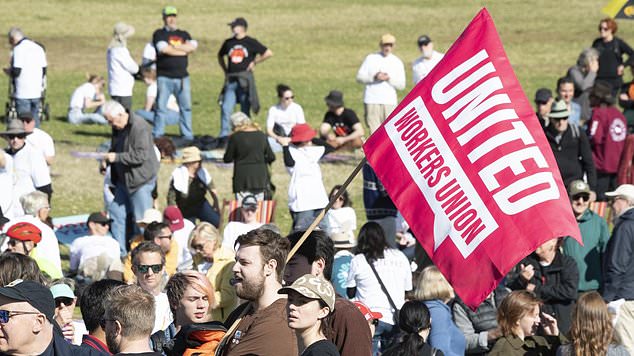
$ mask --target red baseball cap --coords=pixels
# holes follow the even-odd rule
[[[18,222],[10,227],[7,232],[6,235],[11,238],[23,241],[32,241],[37,244],[42,240],[41,230],[33,224],[26,222]]]
[[[367,322],[375,319],[379,319],[383,317],[382,313],[378,312],[375,312],[371,311],[369,307],[363,303],[359,301],[355,301],[353,302],[364,316]]]
[[[182,213],[178,207],[174,205],[172,205],[165,208],[163,215],[165,223],[169,224],[169,227],[172,232],[180,230],[184,227],[184,219]]]

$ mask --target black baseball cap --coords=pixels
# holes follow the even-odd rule
[[[417,42],[419,46],[425,46],[432,42],[431,38],[427,35],[422,35],[418,38]]]
[[[113,219],[109,219],[105,213],[103,212],[94,212],[89,215],[87,222],[88,223],[92,222],[97,223],[111,223]]]
[[[17,279],[3,287],[0,287],[0,295],[16,301],[26,302],[46,316],[47,319],[54,325],[56,324],[54,320],[55,306],[55,302],[52,294],[48,288],[37,282],[33,281]]]
[[[245,28],[249,27],[248,26],[248,24],[245,18],[241,17],[239,17],[235,19],[231,22],[227,24],[232,27],[232,28],[238,26],[242,26]]]

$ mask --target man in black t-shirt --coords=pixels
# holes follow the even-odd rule
[[[333,89],[324,99],[328,108],[323,121],[320,127],[320,136],[328,142],[329,144],[337,149],[349,149],[360,148],[363,144],[363,138],[364,132],[363,127],[354,111],[344,107],[343,96],[342,92]]]
[[[251,110],[256,114],[259,110],[259,104],[253,76],[253,71],[255,66],[273,55],[272,51],[255,39],[246,35],[248,24],[244,18],[240,17],[228,24],[232,30],[234,36],[224,41],[218,53],[218,62],[225,74],[225,81],[219,102],[221,106],[221,125],[218,137],[227,137],[231,130],[230,117],[238,101],[244,114],[249,115]]]
[[[162,10],[164,27],[155,31],[152,38],[152,42],[156,50],[157,82],[156,116],[154,121],[153,136],[160,137],[164,135],[165,122],[168,115],[167,101],[170,95],[175,95],[180,111],[180,132],[183,139],[193,140],[190,79],[187,71],[188,61],[188,55],[197,49],[197,41],[193,40],[188,32],[177,28],[177,9],[172,6],[167,6]]]

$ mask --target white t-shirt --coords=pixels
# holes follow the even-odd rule
[[[405,72],[403,63],[398,57],[391,53],[387,56],[383,56],[381,53],[374,53],[367,56],[361,66],[357,74],[357,81],[365,84],[364,99],[365,104],[397,105],[397,97],[396,90],[401,90],[405,88]],[[390,78],[388,81],[377,81],[374,77],[378,72],[383,72],[388,74]]]
[[[148,85],[148,86],[146,90],[146,98],[153,97],[156,101],[158,91],[157,88],[157,83],[156,81]],[[179,108],[178,103],[174,95],[170,94],[169,99],[168,97],[167,107],[168,109],[174,111],[179,112]]]
[[[358,254],[351,260],[346,288],[356,287],[356,294],[355,299],[360,301],[367,305],[371,310],[381,312],[383,316],[380,320],[393,325],[393,310],[375,275],[367,262],[366,258],[362,254]],[[405,292],[412,290],[412,276],[410,266],[406,256],[401,252],[395,249],[386,249],[384,252],[384,258],[373,262],[375,268],[395,304],[396,308],[400,309],[404,303]]]
[[[74,271],[78,270],[82,266],[87,259],[100,256],[100,255],[104,254],[109,258],[113,260],[120,258],[120,247],[118,242],[111,236],[88,235],[83,237],[78,238],[73,241],[70,248],[70,269]]]
[[[177,271],[189,270],[193,268],[193,258],[188,246],[188,242],[191,232],[195,227],[193,223],[187,219],[183,219],[184,221],[184,226],[182,229],[172,232],[174,240],[176,241],[179,249],[179,255],[178,262]]]
[[[147,62],[151,62],[156,60],[156,50],[153,44],[154,43],[148,42],[144,47],[142,57],[144,63]],[[154,68],[157,66],[153,65],[152,67]]]
[[[288,203],[289,209],[293,212],[299,212],[318,209],[323,209],[328,203],[328,196],[325,190],[323,183],[321,170],[319,164],[319,159],[324,155],[325,149],[323,146],[307,146],[299,148],[290,145],[289,151],[295,163],[294,167],[287,168],[291,176],[288,191]]]
[[[444,56],[445,55],[434,50],[430,58],[428,59],[422,56],[416,59],[412,65],[413,79],[414,84],[416,84],[421,80],[426,77]]]
[[[330,209],[327,214],[326,218],[328,222],[328,235],[331,236],[334,234],[341,233],[347,234],[351,242],[355,239],[356,221],[356,213],[352,207],[343,207],[338,209]]]
[[[270,107],[267,118],[267,128],[272,130],[275,124],[281,125],[284,128],[284,132],[288,135],[290,135],[290,132],[293,126],[297,124],[305,123],[305,118],[303,110],[301,106],[293,102],[285,110],[279,104]]]
[[[3,151],[0,151],[0,155],[4,155],[5,161],[5,166],[0,168],[0,206],[2,209],[4,216],[10,219],[15,216],[23,215],[22,209],[16,199],[14,199],[13,188],[13,158],[8,154]],[[16,212],[14,209],[19,207]]]
[[[96,95],[96,89],[94,85],[86,81],[85,83],[76,88],[71,97],[69,108],[72,109],[79,109],[83,111],[84,107],[85,98],[94,99]]]
[[[133,92],[134,80],[133,74],[138,72],[139,68],[126,47],[114,47],[108,49],[107,53],[108,81],[109,94],[112,96],[121,96],[125,97],[132,96]]]
[[[42,130],[38,128],[34,128],[32,133],[26,137],[26,141],[32,145],[43,154],[44,158],[51,157],[55,157],[55,149],[54,142],[52,138],[49,134]],[[47,163],[47,167],[49,168],[49,175],[50,173],[50,168]]]
[[[19,99],[30,99],[41,98],[42,92],[44,86],[43,77],[43,68],[47,67],[46,55],[44,49],[32,40],[25,38],[13,48],[12,67],[21,69],[20,75],[16,78],[15,97]]]
[[[35,190],[36,188],[51,184],[51,180],[48,166],[44,158],[43,154],[29,143],[25,141],[25,146],[13,156],[14,195],[18,198]]]
[[[162,292],[158,296],[154,296],[155,300],[155,320],[154,327],[152,331],[152,334],[160,330],[161,331],[166,329],[172,322],[173,318],[166,293]]]
[[[19,217],[13,218],[3,227],[3,232],[6,232],[10,227],[19,222],[27,222],[36,226],[42,232],[42,239],[37,245],[37,256],[50,262],[58,269],[61,271],[61,261],[59,247],[57,237],[52,229],[41,221],[33,216],[29,215],[24,215]],[[6,250],[8,239],[7,238],[2,246],[1,251]]]
[[[224,246],[230,250],[235,252],[235,242],[239,236],[243,235],[250,231],[254,230],[263,225],[258,222],[251,224],[235,221],[230,221],[225,227],[223,233],[223,237],[222,246]]]

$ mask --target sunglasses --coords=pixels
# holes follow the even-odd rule
[[[96,223],[102,226],[108,226],[111,224],[108,222],[98,222]]]
[[[205,241],[205,242],[197,244],[193,244],[191,245],[191,249],[194,251],[201,251],[203,250],[205,245],[206,245],[207,241]]]
[[[16,138],[21,139],[25,139],[26,135],[24,134],[10,134],[6,136],[11,140]]]
[[[372,321],[372,325],[377,326],[378,326],[379,322],[379,319],[373,319]]]
[[[157,236],[158,238],[163,239],[171,239],[173,235],[171,234],[167,235],[161,235]]]
[[[0,324],[4,324],[8,323],[9,319],[14,316],[16,315],[41,314],[40,312],[36,312],[18,311],[0,310]]]
[[[163,264],[157,264],[153,265],[135,265],[137,271],[141,273],[148,273],[150,269],[156,274],[160,272],[163,268]]]
[[[75,300],[74,298],[64,297],[57,297],[59,298],[55,298],[55,302],[56,308],[60,308],[62,305],[63,304],[65,306],[69,306],[73,304]]]
[[[579,194],[572,197],[573,201],[575,201],[579,199],[580,198],[585,202],[589,201],[590,197],[589,194]]]

